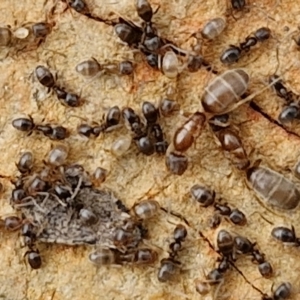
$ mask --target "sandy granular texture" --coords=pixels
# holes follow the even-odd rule
[[[165,168],[164,157],[156,155],[148,157],[140,154],[133,145],[129,152],[120,158],[115,158],[110,152],[110,146],[117,137],[128,133],[124,128],[95,139],[88,140],[76,135],[76,126],[85,120],[100,122],[102,116],[111,105],[130,106],[139,111],[143,101],[157,102],[166,95],[167,87],[175,84],[177,88],[176,98],[183,112],[193,112],[199,109],[199,100],[205,85],[214,75],[204,70],[191,74],[183,72],[175,83],[157,71],[153,71],[142,61],[136,61],[136,69],[133,78],[102,77],[96,80],[84,89],[83,97],[86,101],[81,108],[68,108],[63,106],[39,84],[32,74],[37,65],[42,64],[57,72],[58,79],[65,87],[77,93],[86,81],[75,72],[76,64],[91,57],[101,61],[134,60],[134,55],[127,45],[122,45],[115,35],[112,27],[95,21],[69,10],[62,12],[65,5],[62,1],[26,0],[1,0],[0,4],[1,22],[15,28],[27,22],[45,21],[46,12],[57,2],[54,18],[56,24],[47,40],[36,50],[5,57],[5,51],[1,52],[0,71],[0,122],[1,126],[0,141],[1,160],[0,174],[10,176],[17,175],[15,163],[21,150],[31,150],[40,161],[45,157],[54,142],[43,136],[34,134],[29,137],[13,129],[11,122],[14,117],[29,113],[36,121],[46,121],[61,124],[71,130],[72,134],[65,142],[71,146],[70,162],[78,162],[91,172],[98,166],[108,169],[110,174],[103,186],[110,189],[130,207],[138,200],[154,197],[160,204],[184,215],[191,224],[188,237],[180,256],[183,268],[174,282],[163,284],[159,283],[156,276],[159,263],[149,267],[106,267],[96,268],[86,259],[93,248],[42,244],[38,245],[43,261],[43,268],[32,271],[23,258],[25,250],[21,248],[21,240],[18,234],[1,233],[0,254],[0,298],[12,300],[31,299],[73,300],[80,299],[200,299],[194,288],[194,280],[213,268],[217,256],[199,236],[196,231],[201,229],[213,243],[217,231],[208,229],[206,221],[213,212],[211,208],[200,208],[190,197],[188,191],[193,184],[202,183],[212,188],[231,205],[240,208],[248,216],[248,224],[244,227],[235,227],[223,220],[221,227],[246,236],[257,243],[275,269],[275,275],[270,279],[263,279],[249,258],[239,259],[237,265],[249,281],[266,293],[271,293],[272,283],[276,286],[283,281],[290,281],[294,287],[292,299],[299,299],[299,274],[300,266],[297,248],[283,246],[270,238],[270,232],[275,225],[294,225],[299,234],[299,211],[283,213],[269,211],[257,200],[253,192],[246,186],[244,174],[234,169],[216,144],[210,131],[206,128],[196,143],[188,152],[191,162],[188,171],[181,177],[170,175]],[[215,69],[222,71],[227,69],[218,62],[221,51],[230,44],[236,44],[261,26],[268,26],[274,35],[269,41],[258,46],[234,66],[245,67],[251,75],[251,92],[261,88],[266,84],[267,78],[277,69],[276,47],[279,47],[279,69],[288,85],[294,92],[300,91],[299,67],[285,68],[293,60],[299,60],[300,54],[291,38],[284,38],[300,24],[300,4],[293,0],[285,1],[265,0],[260,2],[261,11],[253,7],[236,21],[229,17],[226,32],[208,47],[204,46],[204,53]],[[260,158],[264,164],[295,180],[290,170],[297,161],[300,147],[300,126],[296,123],[288,127],[290,133],[272,122],[257,111],[245,105],[232,113],[232,122],[236,124],[252,162]],[[160,8],[153,20],[163,36],[183,47],[188,48],[190,35],[212,17],[225,15],[226,1],[156,1],[150,1],[154,8],[160,3]],[[144,244],[155,248],[159,253],[160,259],[168,256],[168,246],[174,227],[179,220],[161,212],[158,217],[148,222],[150,237]],[[93,14],[109,19],[119,14],[136,22],[140,21],[134,9],[134,1],[89,0],[88,4]],[[234,270],[226,273],[226,282],[220,289],[219,299],[260,299],[260,295]],[[271,118],[276,119],[284,103],[273,91],[267,90],[255,98],[255,103]],[[185,120],[183,116],[177,113],[160,121],[169,142],[177,126]],[[13,187],[9,180],[1,179],[5,189],[1,196],[1,216],[14,214],[8,200]],[[212,299],[211,293],[202,299]],[[261,215],[275,224],[267,223]],[[291,31],[286,32],[287,25]]]

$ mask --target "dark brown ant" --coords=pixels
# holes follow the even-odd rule
[[[154,53],[149,53],[151,54],[146,54],[145,58],[148,65],[153,68],[158,70],[159,68],[159,55]]]
[[[18,118],[13,120],[12,124],[14,128],[20,131],[27,132],[29,133],[29,135],[34,131],[41,132],[47,137],[53,140],[61,140],[65,139],[69,136],[69,132],[68,131],[65,127],[61,126],[52,125],[48,124],[44,125],[40,124],[35,124],[31,116],[28,118]]]
[[[217,116],[210,120],[210,126],[220,143],[225,155],[232,163],[238,170],[246,170],[250,166],[250,162],[247,154],[244,148],[242,141],[237,132],[237,131],[230,127],[228,120],[229,116],[227,115],[220,115],[222,116]]]
[[[169,171],[173,174],[177,175],[181,175],[187,170],[188,166],[188,160],[186,156],[181,154],[178,154],[174,152],[169,152],[171,153],[167,153],[165,161],[166,166]]]
[[[91,126],[87,124],[80,124],[79,126],[78,124],[77,130],[78,134],[88,137],[92,136],[93,134],[94,127]]]
[[[49,88],[53,88],[55,86],[55,82],[53,74],[50,71],[50,70],[43,66],[40,65],[36,67],[35,72],[37,78],[40,83],[44,86]]]
[[[279,241],[280,241],[283,243],[289,243],[293,244],[297,246],[300,246],[300,238],[296,237],[294,226],[290,227],[292,228],[290,229],[286,227],[280,226],[273,228],[273,229],[271,233],[272,237],[273,237]]]
[[[113,264],[122,265],[128,263],[139,265],[153,265],[157,261],[158,255],[154,250],[146,248],[142,248],[126,253],[122,253],[113,249],[108,249],[104,248],[94,252],[89,255],[89,260],[94,264],[99,266],[104,265],[109,265]]]
[[[155,13],[157,13],[159,6],[158,7],[154,13],[153,10],[148,0],[136,0],[136,9],[139,16],[144,22],[142,24],[143,36],[142,34],[141,41],[139,47],[142,51],[143,52],[147,52],[144,54],[148,54],[148,52],[152,53],[158,51],[164,44],[165,46],[165,41],[161,38],[158,36],[156,28],[155,29],[152,22],[152,18]]]
[[[5,27],[0,27],[0,46],[6,47],[10,47],[18,53],[20,51],[32,50],[35,46],[38,47],[46,38],[51,32],[55,24],[54,22],[48,23],[50,22],[39,22],[35,23],[28,23],[19,28],[17,28],[13,35],[9,26]]]
[[[215,191],[209,189],[203,186],[197,184],[191,187],[190,192],[192,196],[201,206],[206,207],[213,205],[216,213],[211,219],[210,224],[212,228],[216,228],[220,224],[221,220],[219,216],[224,216],[228,217],[231,222],[236,225],[243,226],[245,225],[247,221],[246,217],[243,212],[238,209],[233,209],[229,207],[227,203],[223,204],[219,202],[215,202],[215,198],[216,194]]]
[[[233,236],[227,231],[223,229],[222,229],[218,232],[217,237],[217,242],[218,252],[222,255],[229,258],[229,259],[233,259],[235,257],[234,240]]]
[[[153,139],[148,135],[143,135],[145,136],[136,137],[135,140],[137,146],[140,152],[146,155],[151,155],[155,152],[156,148],[155,147],[155,143]]]
[[[221,283],[224,279],[223,275],[228,269],[229,271],[230,265],[228,259],[228,257],[224,256],[222,258],[218,260],[218,266],[214,269],[209,272],[206,276],[206,278],[207,282],[211,285],[213,285]]]
[[[290,122],[296,119],[300,119],[300,117],[299,96],[295,94],[295,93],[291,91],[284,85],[282,80],[279,80],[274,84],[274,88],[276,92],[277,95],[285,100],[287,104],[280,113],[278,118],[281,123],[285,123]],[[275,75],[270,76],[269,81],[271,83],[279,78],[279,76],[275,74]]]
[[[239,10],[241,10],[246,7],[246,1],[244,0],[231,0],[231,5],[233,9],[241,11]]]
[[[213,203],[214,205],[216,193],[212,190],[198,184],[195,185],[190,188],[190,192],[192,196],[196,201],[200,203],[201,206],[206,207],[211,206]]]
[[[156,153],[161,154],[165,154],[169,145],[167,141],[164,138],[163,132],[161,127],[159,124],[155,124],[151,126],[151,133],[154,138],[155,142],[155,149]]]
[[[87,5],[83,0],[66,0],[64,1],[68,3],[67,4],[77,12],[83,14],[85,14],[89,12]]]
[[[210,292],[210,286],[219,284],[220,285],[224,280],[224,273],[230,269],[230,264],[228,258],[229,257],[224,256],[222,257],[217,259],[217,267],[211,270],[209,273],[205,275],[205,280],[196,279],[195,282],[196,287],[196,291],[201,295],[204,295]]]
[[[87,60],[80,63],[75,67],[76,72],[77,72],[83,76],[88,77],[94,77],[105,72],[109,74],[124,75],[129,75],[133,74],[134,70],[134,66],[132,62],[126,60],[118,63],[106,63],[100,64],[97,60],[93,58],[94,59]]]
[[[146,120],[148,126],[156,123],[159,117],[159,112],[157,108],[151,102],[145,101],[142,105],[142,113]]]
[[[54,89],[53,90],[56,94],[59,101],[66,106],[73,107],[77,107],[81,105],[82,103],[80,96],[77,95],[77,94],[66,92],[64,88],[61,88],[56,86],[52,88]]]
[[[125,122],[130,128],[135,135],[136,137],[140,137],[144,135],[144,126],[142,123],[140,118],[135,112],[132,108],[127,107],[122,110],[122,115]]]
[[[93,134],[96,138],[97,137],[102,133],[111,131],[119,125],[121,118],[121,112],[119,107],[118,106],[114,106],[109,109],[109,110],[105,118],[105,120],[102,124],[94,126],[92,126],[88,124],[80,124],[77,128],[77,132],[81,135],[88,137],[91,137]]]
[[[273,291],[273,296],[263,295],[261,299],[264,300],[284,300],[288,299],[291,295],[292,291],[292,285],[288,282],[284,282],[277,287],[275,291]]]
[[[237,253],[246,254],[250,254],[252,257],[252,262],[257,263],[258,265],[258,269],[260,273],[263,277],[268,278],[272,276],[273,274],[273,269],[271,265],[268,261],[265,260],[265,255],[262,253],[257,249],[255,249],[256,243],[252,243],[250,240],[245,237],[241,236],[237,235],[239,236],[235,236],[234,240],[235,248],[237,252]]]
[[[34,228],[34,226],[30,223],[24,223],[21,229],[21,235],[23,236],[25,245],[29,247],[31,249],[36,241],[36,234]]]
[[[224,64],[231,64],[236,62],[240,59],[242,54],[245,52],[249,52],[251,47],[255,46],[258,42],[263,42],[271,37],[271,33],[270,29],[266,27],[262,27],[257,30],[254,34],[247,37],[245,41],[238,46],[231,45],[230,47],[223,52],[220,58],[221,62]]]
[[[297,95],[296,95],[285,86],[282,80],[279,80],[274,83],[273,87],[276,92],[277,95],[282,98],[289,104],[293,101],[294,101],[295,97],[297,97]],[[269,83],[273,83],[274,81],[279,79],[279,76],[275,74],[269,77]]]
[[[22,224],[23,224],[23,220],[16,216],[9,216],[11,217],[6,217],[3,221],[4,229],[8,231],[15,231],[21,228]]]
[[[24,255],[24,257],[27,256],[27,260],[32,269],[37,269],[41,268],[42,262],[41,257],[38,250],[29,249]]]
[[[169,245],[170,253],[168,258],[165,258],[160,261],[160,267],[158,273],[158,280],[161,282],[165,282],[169,281],[173,279],[180,264],[180,262],[176,260],[178,253],[182,248],[181,247],[181,243],[186,240],[187,232],[186,227],[181,224],[178,224],[175,228],[173,235],[174,241]]]
[[[16,188],[12,190],[12,193],[10,201],[11,205],[14,206],[14,204],[18,204],[21,203],[22,199],[24,199],[27,195],[25,191],[22,187],[16,187]]]
[[[31,132],[35,127],[35,125],[31,116],[28,118],[18,118],[13,120],[12,124],[14,128],[20,131],[27,132]]]
[[[45,67],[40,65],[36,67],[35,72],[37,78],[40,83],[44,86],[48,88],[51,88],[56,94],[59,101],[63,104],[70,107],[77,107],[81,105],[81,100],[79,96],[73,93],[66,92],[65,89],[60,87],[56,85],[54,77],[52,73]]]
[[[135,204],[134,205],[132,209],[133,212],[135,217],[140,221],[141,220],[149,219],[158,215],[159,209],[167,213],[184,221],[187,226],[190,226],[188,221],[180,214],[173,211],[169,211],[169,210],[163,207],[161,207],[157,201],[152,199],[147,199],[139,202]],[[179,226],[178,231],[183,230],[181,231],[185,230],[183,228]],[[178,236],[178,232],[176,230],[176,235],[174,232],[174,235]]]
[[[225,203],[226,204],[215,203],[214,207],[215,209],[220,215],[227,216],[232,223],[236,225],[243,226],[247,223],[247,221],[246,217],[243,212],[238,209],[232,209]]]
[[[147,125],[145,126],[142,122],[140,117],[135,113],[133,109],[128,107],[123,109],[122,114],[126,124],[131,130],[134,134],[134,139],[137,146],[140,152],[146,155],[152,155],[155,151],[155,141],[154,137],[148,134],[147,131]],[[150,118],[148,113],[146,113],[146,117],[147,116],[146,120]]]
[[[32,152],[27,151],[22,154],[17,164],[16,164],[18,169],[22,174],[26,173],[30,173],[31,170],[33,166],[33,156]]]
[[[119,18],[119,23],[114,26],[114,28],[115,32],[120,39],[131,47],[137,47],[140,42],[141,42],[143,34],[143,30],[139,27],[130,22],[127,21],[122,18]]]
[[[146,129],[144,130],[148,131],[147,137],[145,137],[148,141],[152,154],[154,151],[160,154],[165,154],[168,147],[168,142],[164,139],[164,135],[161,126],[157,123],[160,113],[159,114],[159,109],[155,107],[155,105],[150,102],[146,101],[142,103],[142,113],[146,121]]]

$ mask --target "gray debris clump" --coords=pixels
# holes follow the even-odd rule
[[[35,242],[54,243],[72,245],[94,245],[97,247],[115,249],[123,253],[136,250],[142,238],[142,228],[140,222],[130,215],[128,211],[121,201],[116,198],[111,191],[96,188],[93,184],[92,179],[81,165],[65,165],[54,166],[46,163],[43,167],[38,170],[36,166],[32,166],[27,170],[22,170],[22,174],[15,183],[16,188],[13,190],[11,203],[14,208],[22,214],[23,222],[32,224],[34,229]],[[15,190],[22,190],[22,197],[16,197]]]

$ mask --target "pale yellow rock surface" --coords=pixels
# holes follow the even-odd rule
[[[276,286],[283,281],[290,281],[294,287],[292,299],[300,299],[300,273],[299,252],[297,248],[283,246],[271,239],[270,233],[274,225],[295,225],[296,232],[300,234],[299,211],[285,213],[273,212],[264,208],[246,184],[244,174],[234,169],[216,144],[210,131],[206,128],[194,146],[188,152],[191,166],[183,176],[171,176],[165,168],[164,157],[155,155],[148,157],[140,154],[134,146],[123,157],[116,159],[110,154],[110,146],[117,137],[126,133],[126,129],[121,129],[96,139],[85,140],[76,134],[76,127],[83,119],[100,122],[103,115],[111,105],[130,106],[139,111],[143,101],[157,102],[166,95],[167,86],[174,83],[159,72],[151,70],[143,61],[138,61],[133,78],[102,77],[94,81],[84,89],[82,96],[86,101],[82,107],[71,109],[63,106],[39,84],[32,74],[37,64],[48,65],[51,70],[57,71],[58,79],[65,87],[77,93],[86,81],[75,72],[76,64],[91,57],[101,61],[119,61],[123,59],[134,60],[134,55],[128,46],[121,44],[112,27],[95,21],[70,10],[63,11],[65,4],[60,1],[1,0],[0,4],[1,22],[15,28],[27,22],[45,21],[46,12],[58,1],[54,17],[56,24],[46,41],[38,49],[1,58],[0,65],[0,148],[1,154],[0,175],[17,176],[15,163],[21,150],[30,149],[40,161],[46,156],[53,142],[43,136],[33,134],[29,137],[13,129],[11,122],[13,118],[23,114],[30,115],[37,121],[44,120],[60,124],[70,129],[73,134],[66,141],[71,147],[70,162],[82,163],[90,173],[99,165],[110,171],[104,186],[111,189],[130,207],[137,201],[153,196],[160,204],[184,215],[191,224],[187,240],[180,255],[182,270],[174,282],[162,284],[156,279],[159,263],[149,267],[138,267],[132,266],[95,268],[86,258],[93,248],[38,244],[43,260],[43,268],[32,271],[23,258],[25,251],[21,246],[21,239],[17,233],[1,232],[0,254],[0,299],[16,300],[143,299],[213,299],[213,292],[202,298],[195,290],[194,281],[213,268],[217,256],[199,236],[196,231],[201,230],[213,243],[217,230],[207,229],[207,218],[213,214],[213,208],[202,209],[189,197],[189,188],[196,183],[202,183],[212,188],[231,205],[238,207],[248,216],[248,224],[241,228],[224,221],[220,227],[244,235],[257,242],[259,248],[274,267],[275,275],[269,279],[263,279],[250,258],[240,258],[236,264],[250,282],[266,293],[271,293],[272,283]],[[300,4],[293,0],[285,1],[266,0],[259,3],[261,10],[252,7],[236,21],[231,16],[224,34],[209,46],[204,45],[204,54],[218,71],[227,69],[218,62],[221,51],[230,44],[236,44],[260,26],[268,26],[274,35],[269,41],[258,46],[234,66],[245,67],[251,75],[250,92],[255,91],[265,86],[268,76],[275,72],[277,66],[276,47],[279,47],[280,74],[295,93],[300,92],[299,65],[286,70],[291,61],[300,59],[300,54],[291,38],[284,38],[300,24]],[[240,130],[241,136],[252,162],[260,158],[264,165],[271,167],[298,183],[289,170],[297,162],[300,152],[300,138],[296,135],[290,134],[245,105],[232,113],[232,121]],[[153,20],[161,35],[187,49],[191,33],[201,28],[206,21],[213,17],[225,15],[226,1],[209,0],[205,1],[156,1],[151,1],[152,7],[161,6]],[[205,84],[215,76],[203,69],[193,74],[183,72],[178,79],[176,100],[183,112],[193,112],[200,109],[200,100]],[[168,245],[177,219],[160,212],[158,217],[148,222],[150,238],[144,243],[158,250],[160,259],[168,256]],[[88,4],[93,14],[106,18],[112,18],[118,14],[136,22],[140,21],[134,9],[134,1],[89,0]],[[218,295],[218,299],[261,299],[260,295],[233,269],[225,275],[226,280]],[[255,102],[270,116],[275,120],[284,102],[269,89],[255,98]],[[5,191],[1,194],[0,215],[6,216],[14,213],[8,202],[13,185],[8,180],[1,178]],[[177,113],[160,121],[169,142],[176,127],[186,119]],[[300,133],[299,122],[288,127],[292,132]],[[261,214],[275,224],[271,225],[262,219]],[[289,32],[284,31],[286,25],[290,28]]]

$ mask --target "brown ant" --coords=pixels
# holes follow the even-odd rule
[[[270,38],[271,34],[271,33],[270,29],[266,27],[262,27],[255,31],[253,35],[248,36],[245,41],[239,44],[241,45],[237,46],[232,45],[222,53],[220,59],[223,64],[231,64],[236,62],[240,59],[242,54],[245,52],[249,52],[251,48],[257,44],[259,42],[263,42]]]
[[[38,47],[41,43],[45,41],[46,37],[50,34],[55,24],[54,22],[48,23],[50,22],[38,22],[36,23],[31,23],[25,24],[21,27],[17,28],[14,32],[9,26],[4,27],[0,27],[0,47],[10,47],[18,53],[20,51],[27,51],[34,49],[34,46]]]
[[[109,109],[109,110],[105,118],[105,120],[102,124],[93,126],[90,125],[85,123],[81,124],[77,127],[77,132],[81,135],[88,137],[91,137],[93,134],[96,138],[97,137],[102,133],[111,131],[117,127],[120,123],[121,117],[121,111],[119,107],[118,106],[114,106]]]
[[[228,114],[222,115],[212,118],[209,122],[211,128],[214,134],[218,140],[223,150],[225,155],[238,170],[246,170],[250,166],[250,162],[247,154],[245,150],[242,142],[236,130],[231,127],[228,121],[229,116]]]
[[[273,228],[273,229],[271,233],[272,237],[279,241],[283,243],[288,243],[293,244],[297,246],[300,246],[300,238],[296,237],[294,226],[290,227],[292,228],[290,229],[286,227],[280,226]]]
[[[159,110],[151,103],[146,101],[142,105],[142,112],[144,117],[146,121],[146,124],[144,124],[139,116],[135,112],[133,109],[128,107],[123,109],[122,114],[126,124],[131,130],[134,134],[134,139],[138,148],[140,152],[146,155],[151,155],[155,152],[164,154],[169,144],[165,141],[162,130],[160,125],[156,123],[158,119],[159,115]]]
[[[92,60],[87,60],[80,63],[75,67],[76,72],[86,77],[94,77],[99,75],[103,73],[114,74],[122,76],[123,75],[129,75],[133,74],[134,68],[133,63],[129,61],[122,61],[118,63],[107,63],[101,64],[95,59],[90,59]]]
[[[105,265],[109,265],[113,264],[122,265],[129,263],[136,265],[153,265],[157,261],[158,255],[154,250],[146,248],[142,248],[132,251],[125,253],[120,252],[116,250],[103,248],[95,251],[89,255],[89,260],[94,264],[98,266]]]
[[[210,222],[210,226],[215,229],[219,225],[221,221],[220,216],[226,216],[233,224],[241,226],[245,225],[247,221],[246,217],[243,212],[236,208],[233,209],[229,207],[227,203],[221,204],[220,201],[215,202],[215,191],[209,189],[203,186],[197,184],[191,187],[190,192],[192,196],[201,206],[206,207],[213,205],[216,212],[212,218]]]
[[[115,32],[120,39],[131,47],[133,47],[137,48],[141,41],[142,40],[143,32],[142,28],[141,28],[137,26],[131,22],[127,21],[123,18],[119,18],[119,23],[114,26],[114,28]]]
[[[63,105],[71,107],[76,107],[80,106],[82,102],[79,96],[73,93],[66,92],[64,88],[59,87],[55,82],[54,78],[50,70],[43,66],[40,65],[36,67],[35,72],[37,78],[40,83],[44,86],[53,90],[57,96],[58,99]]]
[[[265,255],[262,253],[257,249],[255,249],[256,243],[252,243],[248,238],[241,236],[237,235],[234,239],[234,243],[235,249],[237,253],[244,254],[250,254],[252,257],[252,262],[257,263],[258,265],[258,269],[260,273],[263,277],[268,278],[272,276],[273,274],[273,269],[271,265],[268,261],[265,260]]]
[[[89,12],[87,5],[84,0],[62,0],[67,3],[68,7],[69,6],[77,12],[83,14],[85,14]]]
[[[279,75],[273,74],[275,75],[270,76],[269,81],[271,83],[277,79],[278,81],[274,84],[274,88],[276,92],[277,95],[285,100],[287,104],[280,113],[278,118],[281,123],[285,123],[290,122],[296,119],[300,119],[300,115],[299,96],[297,95],[291,91],[284,85],[282,80],[279,80]]]
[[[184,225],[179,224],[175,227],[173,235],[174,241],[169,245],[170,253],[168,258],[165,258],[160,261],[160,266],[157,277],[160,282],[166,282],[171,280],[174,278],[177,269],[180,264],[180,262],[176,260],[178,253],[182,248],[181,243],[185,241],[187,235],[187,231]]]
[[[29,133],[29,135],[34,131],[41,132],[47,137],[53,140],[62,140],[66,139],[69,135],[68,131],[65,127],[48,124],[43,125],[41,124],[35,124],[31,116],[28,117],[30,118],[19,118],[12,120],[12,124],[14,128],[20,131],[27,132]]]
[[[292,289],[292,285],[288,282],[284,282],[277,287],[275,291],[271,292],[274,294],[271,296],[269,296],[264,294],[261,299],[264,300],[284,300],[288,299],[291,295]],[[273,291],[273,288],[272,289]]]

